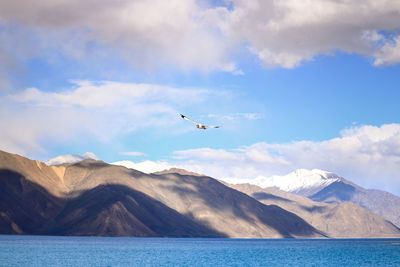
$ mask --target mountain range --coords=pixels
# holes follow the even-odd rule
[[[0,151],[0,234],[80,235],[123,236],[202,237],[268,238],[380,237],[400,237],[400,229],[377,215],[356,204],[348,203],[339,204],[307,203],[295,200],[296,195],[284,197],[281,189],[274,193],[258,187],[254,192],[236,189],[213,178],[176,169],[152,174],[146,174],[136,170],[110,164],[97,160],[89,159],[52,166],[14,154]],[[319,210],[326,209],[330,213],[323,213],[323,217],[331,216],[337,219],[317,222],[305,213],[298,212],[295,207],[303,207],[307,210]],[[280,200],[274,203],[267,202],[264,194]],[[283,203],[292,203],[291,206]]]
[[[333,173],[316,169],[312,170],[300,169],[283,176],[273,176],[270,178],[259,178],[249,182],[264,188],[268,188],[273,187],[291,193],[303,196],[318,202],[333,203],[352,202],[370,210],[376,213],[400,227],[400,197],[385,191],[372,189],[366,189],[351,182]]]
[[[338,204],[334,204],[312,201],[311,199],[298,195],[290,193],[271,187],[264,189],[254,185],[248,184],[236,184],[238,185],[227,184],[228,186],[245,193],[253,197],[262,203],[268,205],[276,205],[303,218],[309,224],[325,233],[330,237],[341,238],[370,237],[390,237],[386,233],[391,232],[392,225],[379,215],[351,202],[343,202]],[[381,225],[383,228],[376,228],[377,225]]]

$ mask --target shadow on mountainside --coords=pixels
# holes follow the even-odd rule
[[[294,201],[284,198],[271,194],[270,194],[263,192],[256,192],[252,194],[252,197],[258,200],[276,200],[290,203]]]
[[[212,229],[193,219],[183,215],[145,194],[122,185],[101,185],[81,193],[77,198],[58,198],[49,193],[46,189],[35,183],[28,180],[20,173],[6,169],[0,169],[0,234],[31,234],[54,235],[87,235],[110,236],[149,236],[172,237],[226,237],[226,235]]]
[[[230,235],[237,236],[237,235],[248,236],[271,236],[275,231],[284,237],[290,237],[301,236],[305,237],[324,236],[324,234],[315,229],[300,217],[276,205],[265,205],[252,198],[245,194],[228,187],[214,179],[206,176],[175,173],[171,172],[160,174],[152,174],[148,175],[135,170],[129,169],[119,166],[112,166],[105,163],[99,163],[91,161],[82,161],[71,166],[71,168],[79,168],[99,171],[98,176],[109,177],[115,173],[118,173],[127,180],[136,179],[149,190],[155,193],[153,196],[169,207],[175,210],[183,211],[186,217]],[[264,197],[279,199],[283,201],[292,201],[270,194],[263,193],[260,197]],[[235,218],[241,219],[242,225],[236,225]],[[92,172],[90,176],[95,176],[96,172]],[[108,167],[108,169],[103,171],[103,167]],[[220,214],[227,214],[230,219],[224,215]],[[111,167],[114,171],[110,171]],[[107,176],[103,175],[107,172]]]
[[[335,182],[324,188],[315,194],[309,197],[311,199],[314,201],[320,202],[333,203],[339,203],[345,201],[350,201],[355,193],[357,189],[353,186],[339,181],[340,182]]]
[[[327,236],[313,227],[300,217],[275,205],[266,205],[261,203],[248,195],[224,185],[216,180],[206,176],[197,176],[183,175],[174,173],[166,176],[173,175],[179,178],[182,184],[189,184],[194,185],[197,190],[187,188],[174,185],[163,186],[167,189],[183,197],[202,200],[209,207],[217,212],[231,211],[235,216],[253,224],[260,221],[262,224],[275,230],[284,237],[289,238],[297,236],[309,237],[318,236]]]
[[[5,169],[0,169],[0,233],[5,234],[42,234],[46,233],[45,224],[59,213],[66,200],[55,197],[47,192],[47,190],[40,186],[27,180],[23,175],[13,171]]]
[[[298,204],[296,202],[283,197],[275,196],[275,195],[263,192],[256,192],[251,195],[251,196],[256,199],[262,202],[263,201],[269,201],[267,200],[274,201],[288,203],[294,204],[294,205]],[[309,206],[301,205],[299,203],[298,207],[303,210],[312,213],[321,213],[325,212],[327,208],[323,206],[314,205],[310,207]]]
[[[302,205],[299,205],[300,208],[308,212],[313,213],[321,213],[321,214],[327,211],[327,207],[323,206],[314,205],[310,207]]]

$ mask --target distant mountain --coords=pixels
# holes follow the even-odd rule
[[[81,155],[68,154],[59,156],[48,160],[45,163],[46,165],[51,166],[64,164],[69,163],[73,163],[85,160],[86,159],[90,159],[99,160],[99,159],[95,154],[90,152],[86,152],[85,154]]]
[[[245,193],[254,198],[267,205],[276,205],[284,209],[297,215],[302,218],[314,227],[325,233],[329,236],[338,238],[349,237],[386,237],[395,236],[400,237],[400,230],[390,222],[385,220],[378,215],[358,205],[351,202],[344,202],[337,204],[331,204],[312,201],[308,198],[270,187],[265,189],[251,184],[241,184],[233,185],[227,184],[228,186]]]
[[[340,203],[344,201],[349,201],[360,205],[378,214],[384,218],[392,222],[400,228],[400,197],[397,196],[385,191],[370,189],[365,189],[350,182],[345,179],[341,179],[341,180],[331,184],[330,185],[311,195],[306,196],[313,200],[330,203]]]
[[[148,175],[138,171],[89,159],[74,163],[51,166],[13,154],[0,151],[0,234],[84,235],[121,236],[207,237],[275,238],[284,237],[322,237],[326,236],[298,216],[275,205],[265,205],[243,193],[228,187],[210,177],[186,175],[174,173]]]
[[[274,187],[284,191],[307,197],[314,201],[330,203],[339,203],[347,201],[355,203],[376,213],[400,227],[400,197],[384,191],[367,189],[361,187],[333,173],[317,170],[307,170],[301,169],[284,176],[274,176],[270,178],[264,178],[252,183],[264,188],[270,187]]]

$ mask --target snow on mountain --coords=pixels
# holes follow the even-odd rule
[[[90,152],[87,152],[82,155],[69,154],[63,155],[50,159],[44,163],[49,166],[58,165],[66,163],[73,163],[81,161],[86,159],[90,159],[99,160],[99,159],[94,153]]]
[[[310,170],[304,169],[299,169],[281,177],[276,175],[268,178],[262,177],[258,177],[250,181],[251,184],[257,185],[263,188],[270,187],[275,187],[281,190],[289,192],[293,192],[305,190],[313,188],[325,187],[332,183],[340,180],[340,177],[333,173],[317,169]]]
[[[160,171],[167,170],[174,167],[170,165],[166,162],[158,161],[157,162],[151,161],[148,160],[136,163],[136,162],[126,160],[115,162],[113,163],[109,163],[115,165],[123,166],[127,168],[134,169],[148,174]]]

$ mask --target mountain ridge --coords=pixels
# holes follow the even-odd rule
[[[312,170],[300,169],[283,176],[272,176],[272,178],[261,178],[258,180],[250,180],[249,183],[265,188],[270,187],[274,187],[287,192],[307,197],[314,201],[330,203],[352,202],[370,210],[390,221],[398,227],[400,227],[400,197],[385,191],[373,189],[366,189],[353,183],[346,179],[331,172],[315,169]],[[291,188],[286,185],[291,183],[295,184]],[[311,182],[306,179],[312,177]],[[325,183],[326,179],[330,182]]]
[[[243,192],[265,204],[272,204],[277,205],[285,209],[298,215],[316,228],[326,233],[331,237],[339,238],[364,236],[369,238],[380,237],[390,237],[384,232],[393,230],[397,231],[400,229],[390,222],[386,221],[377,214],[370,211],[352,202],[330,203],[316,202],[306,197],[284,191],[274,188],[262,188],[255,185],[247,184],[231,184],[225,183],[229,186]],[[374,226],[378,220],[381,228],[374,229],[379,233],[373,232]],[[383,227],[387,230],[382,231]]]
[[[211,177],[183,175],[173,173],[164,175],[147,174],[120,166],[111,165],[101,161],[89,160],[57,166],[51,166],[4,152],[0,152],[0,179],[2,191],[8,192],[1,195],[0,215],[0,232],[12,234],[46,234],[79,235],[132,236],[215,237],[260,238],[305,237],[325,237],[326,235],[313,227],[296,215],[274,205],[265,205],[247,195],[226,186]],[[63,170],[62,176],[54,170]]]
[[[359,205],[346,203],[329,209],[330,215],[321,211],[332,204],[316,203],[309,199],[310,203],[284,205],[287,201],[280,191],[270,191],[258,192],[258,195],[250,195],[242,190],[236,190],[213,178],[179,169],[172,169],[157,173],[150,174],[92,159],[52,166],[0,150],[0,233],[19,234],[93,235],[116,236],[158,236],[181,237],[283,238],[366,237],[393,237],[400,234],[400,230],[378,216],[367,212]],[[341,218],[333,221],[331,227],[321,219],[319,224],[309,218],[307,214],[311,214],[317,219],[324,215]],[[299,207],[306,210],[310,209],[309,213],[299,213]],[[292,200],[296,195],[299,201],[302,196],[291,194]],[[276,201],[268,203],[266,196]]]

